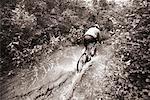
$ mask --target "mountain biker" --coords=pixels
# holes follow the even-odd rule
[[[83,37],[84,39],[85,52],[86,50],[87,52],[90,57],[87,58],[87,61],[90,61],[91,60],[91,56],[92,57],[95,55],[96,51],[95,45],[97,42],[98,41],[99,41],[100,32],[100,28],[98,24],[93,25],[91,28],[88,29],[86,33],[85,33]]]

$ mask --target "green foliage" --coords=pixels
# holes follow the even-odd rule
[[[60,42],[69,40],[70,42],[75,44],[78,43],[84,32],[89,26],[91,22],[87,16],[90,12],[88,8],[86,8],[83,1],[69,0],[14,0],[16,1],[8,0],[3,0],[3,1],[0,6],[1,17],[0,22],[0,33],[1,39],[0,37],[1,47],[1,65],[2,74],[6,74],[9,70],[17,68],[28,68],[34,61],[36,57],[41,55],[43,53],[49,48],[53,51],[59,47]],[[72,27],[74,27],[74,32],[72,31]]]
[[[0,37],[1,49],[1,65],[2,65],[0,69],[2,72],[2,74],[12,69],[19,68],[26,68],[31,64],[32,64],[35,59],[35,56],[40,56],[49,46],[53,50],[57,48],[59,43],[57,42],[56,41],[56,37],[60,43],[62,38],[67,36],[68,35],[72,24],[77,23],[75,22],[79,19],[78,16],[74,10],[74,8],[71,9],[70,6],[71,2],[69,2],[62,0],[16,0],[12,2],[12,0],[3,0],[3,1],[0,6],[1,17],[0,22],[0,26],[1,30],[0,33],[1,39]],[[79,5],[78,10],[80,7]]]
[[[130,12],[124,12],[128,16],[124,17],[127,22],[127,24],[123,24],[121,25],[125,25],[125,29],[129,35],[125,37],[125,39],[120,42],[122,44],[117,52],[117,56],[120,56],[126,67],[123,68],[123,69],[118,76],[114,78],[116,83],[114,86],[114,92],[117,91],[119,92],[113,94],[111,95],[115,98],[113,99],[123,99],[128,100],[132,99],[139,100],[148,100],[150,97],[150,88],[149,90],[150,84],[149,78],[150,76],[149,74],[150,70],[149,66],[150,66],[149,60],[150,58],[150,50],[149,52],[150,44],[150,26],[149,19],[150,14],[148,13],[150,9],[149,9],[148,5],[144,5],[149,3],[145,0],[143,1],[134,1],[134,4],[129,8],[123,10],[130,10]]]

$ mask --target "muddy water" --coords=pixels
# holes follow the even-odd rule
[[[41,61],[36,63],[38,64],[34,66],[34,70],[32,71],[31,71],[27,69],[22,72],[15,77],[15,78],[7,80],[5,83],[5,88],[3,88],[2,99],[5,100],[72,100],[94,100],[94,98],[98,96],[95,95],[93,91],[100,91],[100,84],[102,84],[101,80],[104,76],[105,70],[107,66],[107,61],[109,61],[112,55],[112,50],[113,50],[112,46],[100,46],[98,47],[97,56],[94,57],[90,62],[86,64],[81,72],[82,73],[76,73],[76,65],[77,61],[81,55],[82,53],[83,47],[76,46],[74,47],[68,47],[64,48],[61,50],[59,50]]]
[[[62,91],[61,85],[65,85],[63,84],[70,79],[75,73],[76,69],[76,64],[81,54],[83,47],[75,46],[77,47],[71,47],[63,48],[62,50],[58,50],[58,51],[49,56],[47,56],[47,58],[40,62],[37,62],[37,65],[34,66],[32,71],[28,69],[24,70],[21,72],[16,76],[5,81],[1,86],[1,98],[4,100],[30,100],[39,99],[45,98],[44,94],[47,95],[49,91],[51,94],[61,94],[60,90]],[[48,99],[55,99],[57,100],[59,98],[54,98],[52,97],[57,97],[59,96],[52,95],[48,97],[50,98]],[[55,93],[51,93],[52,91]]]

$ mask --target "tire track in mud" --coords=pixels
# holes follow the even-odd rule
[[[82,78],[82,77],[86,70],[88,70],[89,67],[91,63],[90,61],[89,63],[85,64],[81,72],[80,73],[76,73],[71,80],[72,80],[71,84],[69,86],[66,90],[64,94],[63,92],[60,97],[61,97],[62,100],[70,100],[73,96],[74,91],[76,87]]]
[[[61,75],[58,79],[57,79],[53,82],[49,82],[46,84],[42,85],[42,86],[30,91],[27,93],[20,95],[18,95],[14,97],[13,98],[17,100],[27,100],[25,99],[34,100],[40,100],[45,98],[45,99],[51,95],[52,95],[52,94],[55,88],[56,90],[56,88],[59,89],[62,85],[63,84],[68,80],[68,77],[72,76],[72,73],[68,73],[66,74]]]

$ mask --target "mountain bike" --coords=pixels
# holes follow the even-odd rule
[[[82,68],[87,62],[91,61],[91,59],[96,53],[96,46],[94,43],[94,45],[85,50],[84,52],[79,59],[77,63],[77,72],[81,72]]]

